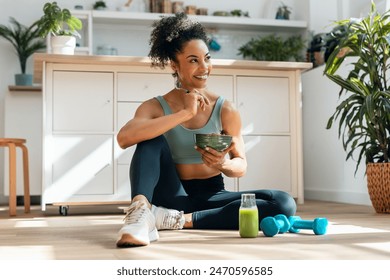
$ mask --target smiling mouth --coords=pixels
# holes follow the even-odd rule
[[[207,73],[206,75],[196,76],[195,77],[195,78],[203,80],[206,80],[208,77]]]

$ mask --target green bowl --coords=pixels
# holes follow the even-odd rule
[[[228,135],[212,134],[195,134],[195,144],[199,147],[203,149],[207,148],[205,147],[210,147],[216,150],[221,152],[222,151],[229,147],[232,141],[232,136]]]

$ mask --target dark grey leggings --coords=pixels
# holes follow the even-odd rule
[[[194,228],[199,229],[238,229],[238,215],[242,193],[255,193],[257,205],[259,212],[259,221],[265,217],[280,214],[284,214],[288,216],[294,215],[296,210],[296,205],[295,201],[288,193],[277,190],[257,190],[241,192],[232,192],[225,190],[222,175],[206,179],[184,180],[180,180],[178,175],[170,153],[169,147],[164,136],[159,137],[139,143],[133,156],[130,168],[130,177],[132,197],[142,194],[154,205],[173,209],[182,210],[186,213],[192,213],[193,223]]]

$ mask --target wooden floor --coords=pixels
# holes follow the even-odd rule
[[[206,259],[235,260],[254,259],[277,260],[337,260],[341,259],[354,260],[390,260],[390,214],[376,214],[372,207],[312,201],[307,201],[302,205],[298,205],[298,214],[304,219],[312,219],[316,217],[327,217],[330,223],[327,235],[317,236],[307,230],[298,234],[286,233],[271,238],[259,233],[259,238],[249,239],[240,238],[237,231],[190,230],[170,231],[160,231],[160,240],[145,247],[118,249],[115,245],[118,230],[121,228],[123,215],[119,206],[71,206],[68,217],[59,215],[57,207],[51,206],[43,213],[37,205],[33,207],[32,213],[24,214],[22,208],[18,208],[18,216],[9,218],[7,206],[0,206],[0,260],[48,260],[52,259],[69,260],[111,260],[130,259],[139,260],[186,259],[201,260]]]

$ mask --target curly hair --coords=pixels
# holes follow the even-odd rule
[[[207,45],[209,40],[204,27],[199,22],[189,19],[185,13],[178,13],[172,16],[163,17],[158,21],[154,22],[152,26],[153,28],[150,39],[149,45],[152,45],[148,55],[152,62],[152,67],[159,67],[163,69],[167,66],[169,61],[176,61],[176,54],[182,51],[184,44],[191,40],[196,39],[203,40]]]

